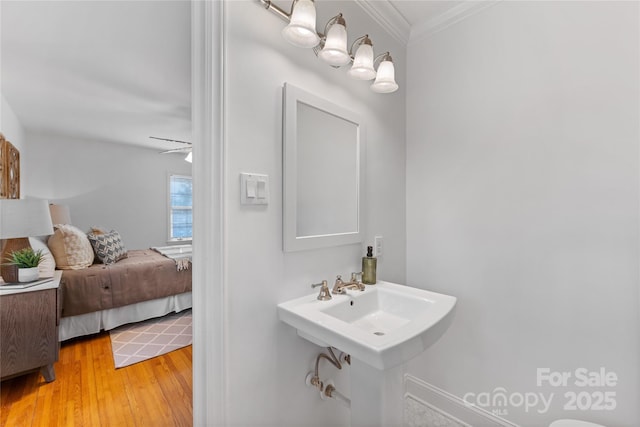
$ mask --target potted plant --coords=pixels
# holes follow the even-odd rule
[[[8,264],[16,266],[18,269],[18,282],[28,282],[36,280],[39,278],[39,271],[38,267],[43,257],[42,250],[35,251],[30,247],[23,249],[11,252],[7,258]]]

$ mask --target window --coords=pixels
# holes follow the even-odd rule
[[[169,180],[169,204],[170,208],[169,217],[169,240],[192,240],[192,179],[190,176],[174,175],[170,175]]]

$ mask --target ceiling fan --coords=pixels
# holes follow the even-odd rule
[[[184,141],[176,140],[151,136],[148,138],[164,141],[182,144],[185,144],[185,146],[167,150],[160,152],[160,154],[177,153],[188,153],[184,160],[190,163],[192,162],[192,143]]]

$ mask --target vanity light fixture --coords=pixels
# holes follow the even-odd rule
[[[395,80],[395,71],[393,61],[388,51],[380,56],[382,60],[379,65],[377,71],[376,80],[371,86],[372,90],[379,93],[390,93],[395,91],[399,88]]]
[[[268,10],[289,23],[283,30],[282,35],[287,41],[296,46],[306,48],[312,48],[319,58],[336,68],[353,63],[348,73],[352,78],[359,80],[369,80],[376,79],[370,88],[376,93],[388,93],[395,92],[398,88],[395,78],[394,64],[388,51],[374,58],[373,43],[367,35],[357,38],[347,51],[347,37],[346,22],[341,12],[330,19],[325,26],[325,34],[316,32],[316,13],[314,0],[293,0],[289,14],[269,0],[258,0]],[[374,64],[380,60],[377,72]],[[357,48],[355,55],[352,51]]]
[[[357,44],[359,44],[353,60],[353,64],[351,68],[348,72],[349,75],[354,78],[360,80],[373,80],[376,76],[376,72],[374,68],[374,54],[371,40],[369,39],[368,34],[357,39],[353,43],[350,51],[353,51],[353,47]]]
[[[341,13],[329,20],[325,28],[326,37],[322,48],[318,54],[319,57],[330,65],[335,67],[339,67],[347,64],[351,62],[351,58],[349,53],[347,50],[347,38],[346,23]]]
[[[316,12],[313,0],[294,0],[292,4],[292,9],[290,14],[285,14],[288,18],[290,22],[282,31],[282,35],[287,41],[296,46],[306,48],[313,48],[319,44],[320,38],[316,31]],[[270,7],[275,11],[275,7],[269,2]]]

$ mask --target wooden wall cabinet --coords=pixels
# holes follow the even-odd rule
[[[47,382],[55,381],[55,373],[53,365],[58,359],[59,352],[58,329],[60,312],[59,274],[54,287],[43,285],[12,292],[4,291],[0,294],[0,376],[4,379],[39,369]]]

